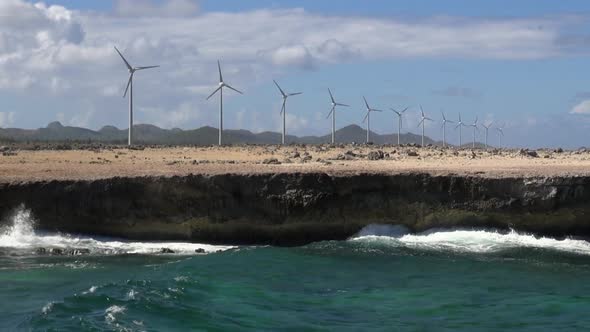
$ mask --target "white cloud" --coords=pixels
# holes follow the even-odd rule
[[[204,101],[204,97],[214,90],[217,79],[216,60],[221,58],[225,79],[239,89],[263,80],[268,81],[286,68],[314,69],[326,63],[403,58],[432,57],[511,59],[530,59],[560,56],[563,51],[557,40],[561,29],[558,19],[506,19],[484,20],[457,18],[433,18],[414,21],[381,18],[337,16],[312,14],[301,9],[267,9],[244,12],[199,13],[199,2],[186,0],[117,0],[114,13],[80,12],[60,6],[37,5],[21,0],[0,0],[0,90],[17,90],[34,91],[37,98],[66,92],[71,105],[79,105],[83,100],[99,110],[90,117],[68,121],[99,127],[103,124],[124,124],[126,118],[121,111],[126,109],[126,101],[121,98],[127,79],[126,69],[112,48],[117,45],[133,65],[162,65],[161,69],[138,73],[134,85],[137,109],[145,110],[141,122],[155,123],[164,127],[215,124],[217,103]],[[237,121],[260,129],[273,128],[274,117],[261,116],[260,121],[254,121],[242,116]],[[298,131],[312,124],[305,117],[313,114],[289,119],[290,130]],[[76,106],[62,110],[66,114],[74,114]],[[56,118],[54,113],[44,118]],[[100,125],[91,121],[103,121]]]
[[[184,102],[170,110],[154,107],[139,107],[139,111],[143,114],[142,115],[138,122],[143,123],[149,123],[164,128],[180,127],[189,121],[201,119],[201,112],[196,106],[188,102]]]
[[[586,100],[584,100],[579,103],[572,108],[569,113],[572,114],[590,114],[590,99]]]
[[[150,0],[117,0],[115,3],[115,12],[119,15],[123,16],[140,17],[187,17],[195,15],[199,12],[199,5],[197,0],[169,0],[161,2]]]
[[[0,127],[6,127],[10,126],[14,124],[15,116],[15,112],[0,112]]]

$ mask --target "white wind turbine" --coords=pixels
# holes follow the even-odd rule
[[[485,147],[487,150],[488,146],[488,132],[493,123],[493,121],[488,124],[489,125],[482,124],[482,125],[485,130]]]
[[[363,99],[366,107],[366,114],[363,120],[364,123],[366,120],[367,126],[367,132],[366,143],[369,143],[370,141],[370,113],[373,112],[382,112],[382,110],[374,109],[370,107],[365,97],[363,95]]]
[[[392,108],[390,110],[394,112],[398,117],[398,123],[397,140],[397,144],[400,145],[400,134],[402,126],[402,120],[403,114],[410,108],[408,107],[407,107],[401,111],[398,111]]]
[[[459,117],[458,119],[457,126],[455,126],[455,131],[458,127],[459,131],[459,148],[463,147],[462,146],[462,127],[465,126],[467,126],[462,122],[461,115],[459,112]]]
[[[331,100],[331,104],[332,106],[330,112],[327,116],[328,118],[331,114],[332,116],[332,132],[331,143],[334,144],[335,142],[335,125],[336,107],[338,106],[349,107],[349,105],[344,104],[336,102],[330,89],[328,88]]]
[[[426,120],[433,121],[431,118],[426,117],[423,110],[421,105],[420,104],[421,114],[421,120],[418,125],[418,128],[421,124],[422,126],[422,147],[424,147],[425,129],[425,122]]]
[[[286,134],[286,102],[288,98],[288,97],[302,94],[302,92],[292,93],[285,93],[281,88],[278,83],[274,80],[273,81],[279,90],[282,96],[283,100],[281,111],[282,117],[283,126],[282,127],[282,142],[283,146],[285,144]]]
[[[473,137],[472,148],[475,148],[476,132],[476,130],[479,131],[477,124],[478,119],[477,117],[477,115],[473,124],[472,124],[468,126],[473,127]]]
[[[219,60],[216,62],[218,63],[219,81],[218,86],[206,99],[208,100],[219,91],[220,95],[220,101],[219,122],[219,126],[218,145],[222,145],[223,122],[223,87],[228,88],[240,94],[244,94],[242,92],[234,88],[228,84],[223,81],[223,79]]]
[[[502,149],[502,138],[504,135],[503,131],[504,123],[502,126],[495,128],[497,130],[498,134],[498,139],[499,141],[498,148]]]
[[[446,119],[445,115],[441,110],[441,114],[443,119],[442,123],[443,135],[443,147],[446,147],[446,124],[449,123],[453,123],[455,122],[447,119]]]
[[[129,77],[128,81],[123,97],[125,98],[129,90],[129,120],[128,141],[128,145],[131,146],[133,138],[133,78],[136,71],[153,68],[156,68],[160,66],[156,66],[132,67],[119,50],[115,47],[114,47],[117,52],[120,56],[124,62],[129,72]]]

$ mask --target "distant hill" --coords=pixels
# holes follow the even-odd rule
[[[63,142],[67,141],[78,142],[126,143],[127,139],[127,129],[119,129],[113,126],[105,126],[97,131],[84,128],[65,126],[58,122],[53,122],[44,128],[34,129],[0,128],[0,140],[22,142]],[[147,124],[139,124],[134,126],[134,141],[139,144],[193,145],[209,145],[216,144],[218,140],[218,132],[216,128],[206,126],[197,129],[185,130],[174,128],[170,130]],[[281,134],[276,132],[269,132],[253,133],[247,130],[224,130],[224,142],[231,144],[245,143],[254,144],[276,144],[281,142]],[[349,125],[336,131],[336,143],[364,143],[366,138],[366,130],[357,125]],[[306,136],[300,137],[288,135],[286,139],[288,143],[295,143],[316,144],[329,143],[331,139],[331,133],[323,136]],[[371,141],[376,144],[388,144],[397,143],[397,134],[380,135],[371,131]],[[401,143],[421,143],[421,135],[407,133],[400,136]],[[425,144],[441,144],[431,139],[425,137]]]

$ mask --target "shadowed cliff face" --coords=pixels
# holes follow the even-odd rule
[[[422,174],[333,176],[318,173],[309,174],[214,175],[207,176],[123,178],[89,181],[58,181],[0,185],[0,213],[6,215],[22,204],[33,211],[39,229],[113,236],[146,240],[184,240],[213,243],[297,245],[320,240],[344,239],[353,235],[365,225],[379,223],[404,225],[417,232],[436,227],[490,227],[523,231],[556,236],[573,235],[590,236],[590,177],[538,178],[491,178],[456,176],[433,176]]]

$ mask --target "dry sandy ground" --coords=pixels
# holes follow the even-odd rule
[[[408,172],[427,172],[435,175],[452,174],[464,174],[489,177],[590,176],[590,152],[582,151],[557,152],[549,150],[537,150],[538,157],[532,157],[516,150],[444,149],[436,147],[356,146],[349,145],[336,147],[326,146],[252,146],[208,147],[147,148],[143,150],[131,150],[124,148],[110,148],[90,150],[43,150],[39,151],[11,150],[0,155],[0,182],[5,183],[72,179],[97,179],[114,177],[165,176],[196,174],[221,174],[226,173],[249,174],[295,172],[321,172],[337,175],[365,173],[377,173],[394,174]],[[384,153],[382,160],[369,160],[366,155],[379,150]],[[274,158],[281,164],[268,164],[263,161]]]

